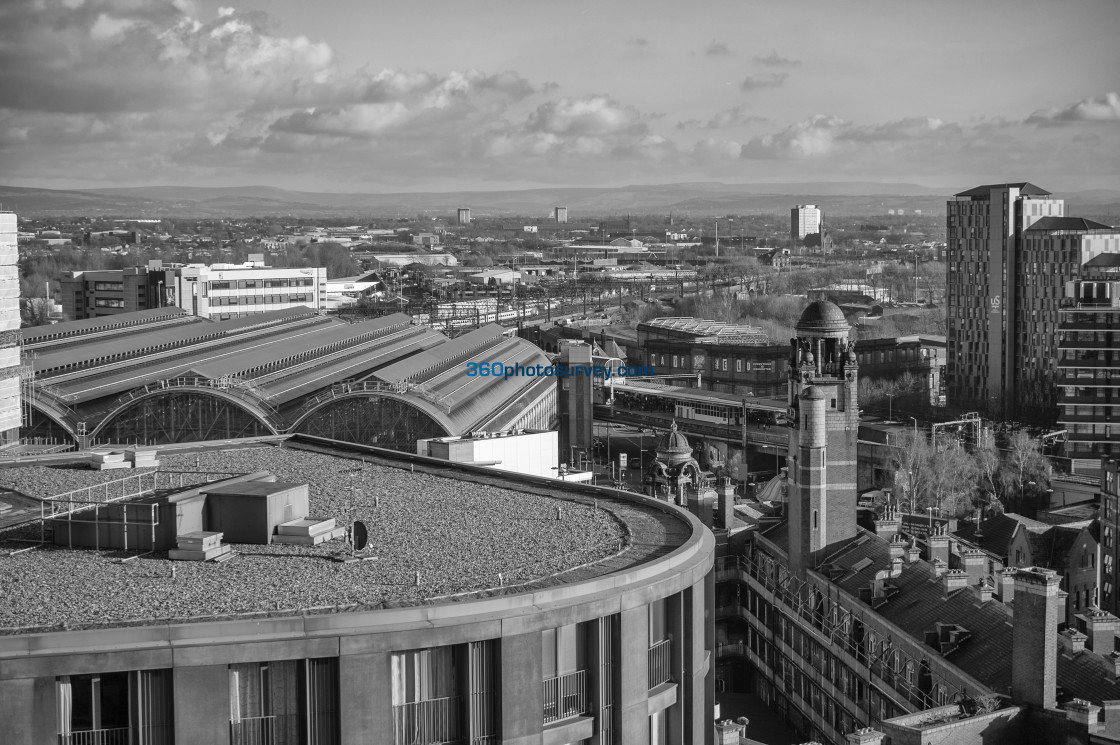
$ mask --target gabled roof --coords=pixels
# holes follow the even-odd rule
[[[1020,193],[1025,196],[1049,196],[1051,193],[1035,185],[1028,182],[1017,182],[1019,183],[988,184],[975,187],[954,195],[958,197],[989,197],[991,189],[1014,188],[1019,189]]]
[[[1084,263],[1083,267],[1116,267],[1120,266],[1120,253],[1103,253]]]
[[[1084,218],[1076,217],[1064,217],[1048,216],[1040,219],[1026,229],[1030,231],[1078,231],[1101,230],[1111,230],[1112,226]]]
[[[995,599],[980,603],[974,588],[959,589],[946,594],[942,580],[933,578],[930,566],[925,560],[904,564],[900,575],[889,580],[896,591],[888,601],[868,610],[890,621],[933,653],[939,652],[925,643],[927,632],[938,630],[938,624],[951,624],[968,631],[971,638],[953,649],[947,661],[995,691],[1007,691],[1011,684],[1012,630],[1013,616],[1009,607]],[[1059,648],[1057,663],[1057,682],[1064,698],[1075,697],[1099,703],[1120,698],[1120,683],[1108,670],[1104,657],[1087,650],[1075,656]],[[889,543],[862,530],[860,537],[828,559],[832,568],[848,569],[845,575],[834,580],[835,584],[858,598],[860,589],[868,587],[876,573],[890,565]],[[771,542],[787,531],[785,522],[766,533],[766,539]]]

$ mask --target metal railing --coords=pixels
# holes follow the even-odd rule
[[[275,740],[276,716],[260,716],[258,717],[244,717],[238,720],[230,720],[230,739],[231,745],[271,745]]]
[[[462,736],[461,715],[461,704],[459,696],[420,701],[399,705],[393,707],[395,738],[395,745],[448,745],[458,742]]]
[[[672,639],[670,638],[655,643],[648,649],[648,689],[652,690],[658,686],[672,681]]]
[[[122,728],[102,729],[79,731],[59,735],[59,745],[130,745],[133,738],[133,729],[129,727]]]
[[[543,711],[543,720],[545,724],[574,716],[586,714],[589,710],[587,671],[581,670],[576,672],[550,678],[543,681],[544,700]]]

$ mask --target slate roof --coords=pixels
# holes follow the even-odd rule
[[[1046,528],[1046,525],[1014,513],[1003,513],[989,518],[981,523],[980,538],[976,536],[975,524],[970,522],[961,523],[954,535],[975,545],[987,552],[1000,557],[1008,557],[1010,544],[1020,526],[1028,527]]]
[[[1019,182],[1015,183],[993,184],[981,185],[954,195],[960,197],[989,196],[991,189],[1010,188],[1015,188],[1019,189],[1021,194],[1027,196],[1049,196],[1051,193],[1035,185],[1028,182]]]
[[[1111,267],[1120,266],[1120,253],[1102,253],[1087,261],[1083,266],[1088,267]]]
[[[1013,608],[993,598],[981,603],[977,591],[970,587],[945,593],[943,580],[933,578],[930,565],[924,560],[903,565],[900,575],[888,581],[898,590],[888,601],[872,611],[900,628],[935,654],[941,653],[925,642],[925,633],[937,629],[937,624],[955,624],[970,632],[971,637],[944,656],[947,661],[994,691],[1006,693],[1011,685],[1012,634]],[[1099,704],[1103,701],[1120,699],[1120,685],[1104,657],[1088,650],[1072,656],[1059,646],[1057,673],[1060,701],[1081,697]],[[847,546],[828,558],[830,566],[848,571],[832,580],[835,584],[858,598],[862,588],[868,588],[876,573],[890,566],[889,543],[862,529],[860,535]],[[784,523],[766,532],[767,541],[776,542],[780,539],[784,550],[786,527]]]
[[[1101,230],[1111,230],[1112,226],[1084,218],[1074,217],[1064,217],[1048,216],[1040,219],[1027,228],[1028,231],[1078,231]]]

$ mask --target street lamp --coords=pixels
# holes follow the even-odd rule
[[[897,394],[890,393],[885,394],[888,398],[888,422],[893,419],[893,397]]]

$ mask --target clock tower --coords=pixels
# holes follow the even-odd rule
[[[814,567],[830,552],[857,535],[857,444],[859,420],[858,397],[858,368],[850,326],[839,307],[831,302],[819,301],[808,305],[795,327],[797,337],[791,340],[788,393],[790,437],[787,462],[790,482],[787,524],[789,535],[789,566],[795,577],[803,577],[806,570]]]

